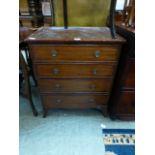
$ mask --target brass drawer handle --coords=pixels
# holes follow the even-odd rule
[[[95,103],[95,99],[92,98],[88,100],[90,104],[91,103]]]
[[[95,51],[95,57],[98,58],[101,56],[101,52],[99,51]]]
[[[95,89],[96,87],[95,83],[94,85],[93,83],[91,86],[90,84],[90,89]]]
[[[57,75],[59,73],[59,69],[55,68],[54,68],[52,72],[53,72],[53,74]]]
[[[53,50],[51,51],[52,57],[56,57],[58,54],[56,50]]]
[[[93,75],[96,75],[97,74],[97,70],[95,69],[92,70]]]
[[[55,87],[56,88],[58,89],[62,87],[61,86],[60,84],[56,84]]]
[[[61,103],[63,101],[61,99],[57,99],[56,102],[57,103]]]

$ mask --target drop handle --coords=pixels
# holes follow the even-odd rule
[[[51,53],[52,57],[56,57],[58,54],[56,50],[52,50]]]
[[[92,98],[87,101],[90,103],[94,103],[95,101],[96,100]]]
[[[55,68],[54,68],[52,72],[53,74],[57,75],[59,73],[59,69]]]
[[[93,83],[91,86],[90,84],[90,89],[95,89],[96,87],[95,83],[94,85]]]
[[[96,75],[97,74],[97,70],[95,69],[92,70],[93,75]]]
[[[62,100],[61,99],[57,99],[56,102],[57,104],[58,102],[58,104],[62,102]]]
[[[56,88],[58,89],[62,87],[61,86],[60,84],[56,84],[55,87]]]
[[[99,58],[101,56],[101,52],[99,51],[95,51],[94,55],[95,55],[96,58]]]

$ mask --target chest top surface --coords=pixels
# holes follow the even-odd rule
[[[111,35],[110,30],[108,27],[101,27],[103,28],[97,27],[70,27],[67,29],[62,28],[64,27],[42,27],[28,37],[25,41],[29,42],[30,43],[63,43],[99,43],[97,42],[104,43],[124,43],[125,41],[126,40],[122,37],[118,35],[117,34],[115,39],[113,39]]]

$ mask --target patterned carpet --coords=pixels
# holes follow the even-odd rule
[[[106,155],[135,155],[135,130],[129,129],[103,129],[104,139],[105,149]]]

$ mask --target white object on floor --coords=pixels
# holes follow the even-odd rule
[[[101,128],[104,129],[107,127],[103,124],[101,124]]]

